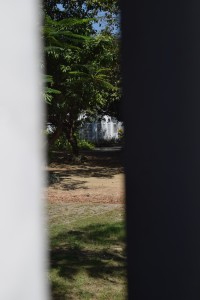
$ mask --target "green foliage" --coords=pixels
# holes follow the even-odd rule
[[[120,140],[124,138],[124,131],[121,129],[119,129],[118,132],[118,136]]]
[[[105,210],[102,215],[102,207],[95,204],[94,208],[91,203],[89,208],[83,205],[78,207],[76,211],[71,211],[68,205],[62,203],[55,205],[51,205],[49,209],[49,237],[51,250],[50,255],[50,259],[51,265],[48,273],[52,289],[52,295],[54,299],[75,299],[79,300],[96,299],[100,299],[109,300],[107,299],[122,300],[127,299],[127,283],[126,264],[125,241],[126,234],[125,230],[124,213],[123,209],[115,208],[110,212]],[[95,214],[91,211],[97,211]]]
[[[66,151],[71,152],[71,149],[69,144],[65,136],[64,135],[60,135],[60,136],[55,142],[52,146],[52,149],[55,150],[68,150]]]
[[[64,150],[71,154],[73,151],[72,152],[72,147],[69,142],[66,138],[64,134],[63,134],[56,140],[54,144],[51,148],[51,150]],[[83,139],[78,139],[77,137],[77,141],[79,149],[86,150],[93,150],[95,147],[94,143],[91,142]]]
[[[92,150],[96,147],[95,146],[92,142],[82,139],[84,140],[78,140],[78,145],[80,149],[87,150]]]
[[[74,152],[77,144],[75,132],[76,132],[81,123],[79,117],[82,113],[88,116],[93,116],[111,110],[111,103],[119,100],[120,96],[119,77],[118,36],[106,29],[100,33],[96,34],[92,26],[98,11],[107,11],[106,19],[114,13],[115,1],[110,1],[106,4],[101,1],[44,1],[44,23],[42,28],[42,32],[45,48],[45,73],[47,74],[44,79],[45,83],[44,98],[47,104],[47,122],[53,125],[59,133],[58,137],[64,133]],[[61,147],[62,142],[57,141],[56,147]],[[58,4],[62,4],[63,10],[58,9]]]
[[[99,18],[99,25],[106,22],[107,23],[107,27],[116,26],[119,24],[118,16],[119,16],[119,0],[109,0],[105,1],[99,0],[43,0],[43,8],[45,13],[50,16],[54,20],[61,20],[64,18],[81,18],[96,17],[99,12],[104,12]],[[62,6],[62,9],[58,8]]]

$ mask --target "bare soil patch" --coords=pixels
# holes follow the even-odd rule
[[[112,151],[110,148],[108,152],[105,149],[101,151],[87,151],[82,153],[82,161],[78,163],[73,163],[65,153],[61,152],[55,152],[46,169],[48,173],[48,183],[47,192],[48,202],[53,203],[63,202],[66,203],[101,203],[120,204],[124,203],[124,172],[121,159],[122,151]]]

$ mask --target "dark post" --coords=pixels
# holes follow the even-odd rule
[[[168,300],[189,300],[200,299],[200,5],[199,1],[161,1],[137,0],[139,1],[121,0],[122,16],[122,61],[123,83],[123,103],[125,123],[125,148],[124,152],[126,179],[126,200],[128,243],[128,270],[129,300],[151,299]]]

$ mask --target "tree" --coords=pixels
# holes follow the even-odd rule
[[[72,147],[74,155],[78,155],[78,150],[76,136],[77,129],[81,122],[79,116],[83,114],[90,116],[106,109],[119,92],[119,85],[117,81],[116,54],[117,39],[115,35],[106,30],[101,33],[95,35],[91,24],[94,19],[89,18],[85,19],[70,18],[62,19],[63,11],[59,11],[56,18],[56,11],[53,20],[48,14],[45,18],[43,29],[45,44],[46,55],[45,55],[47,79],[46,98],[47,104],[47,121],[52,124],[55,129],[54,133],[50,136],[49,143],[53,143],[61,134],[65,134],[67,139]],[[85,11],[84,7],[79,5],[76,12],[80,13],[81,9]],[[56,3],[54,0],[47,3],[52,5]],[[73,0],[70,5],[75,8]],[[73,16],[73,9],[70,16]],[[79,4],[84,2],[80,0]],[[54,6],[55,12],[57,6]]]

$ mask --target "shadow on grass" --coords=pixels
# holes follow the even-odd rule
[[[72,175],[70,171],[69,172],[65,171],[48,171],[48,182],[49,186],[52,186],[56,184],[59,184],[59,188],[61,189],[70,190],[75,190],[80,188],[83,189],[89,189],[83,185],[88,181],[82,180],[76,180],[72,179],[70,175]]]
[[[116,175],[120,173],[119,169],[109,168],[104,168],[106,169],[95,167],[87,167],[83,168],[77,168],[73,170],[65,170],[59,169],[55,171],[50,170],[49,172],[48,170],[48,178],[49,185],[52,185],[58,183],[60,184],[60,188],[69,189],[67,190],[72,190],[80,188],[84,188],[83,185],[86,181],[82,180],[72,180],[71,176],[74,176],[82,178],[94,177],[99,178],[111,178],[115,175]],[[69,183],[65,183],[63,182],[67,180],[68,181],[69,179]]]
[[[56,271],[58,276],[72,285],[75,280],[78,273],[82,271],[86,272],[89,277],[97,279],[105,279],[106,281],[115,282],[120,279],[125,281],[126,273],[126,256],[124,251],[125,233],[124,224],[120,222],[110,224],[93,224],[79,229],[81,230],[62,231],[51,239],[51,247],[50,258],[51,268]],[[52,285],[52,295],[59,294],[59,289],[55,282]],[[60,297],[63,293],[62,283],[60,289]],[[67,290],[68,299],[70,299],[70,289]],[[63,298],[54,298],[58,300]]]
[[[111,151],[107,151],[85,150],[81,150],[80,154],[82,158],[79,162],[77,161],[73,161],[71,155],[65,151],[52,151],[47,154],[48,158],[48,162],[49,164],[53,163],[57,164],[78,165],[85,163],[92,165],[103,167],[107,167],[108,165],[111,167],[120,167],[123,165],[122,160],[122,154],[123,150],[116,151],[111,149]]]
[[[73,190],[85,187],[84,186],[85,181],[81,179],[92,177],[101,178],[112,178],[113,176],[123,172],[123,168],[120,159],[121,151],[115,152],[102,152],[88,151],[86,157],[86,161],[81,163],[75,164],[73,162],[73,166],[69,167],[71,163],[66,161],[65,154],[59,152],[55,152],[54,155],[53,165],[56,169],[48,171],[48,183],[50,186],[55,184],[59,184],[61,189]],[[80,177],[80,180],[72,180],[72,176]]]

